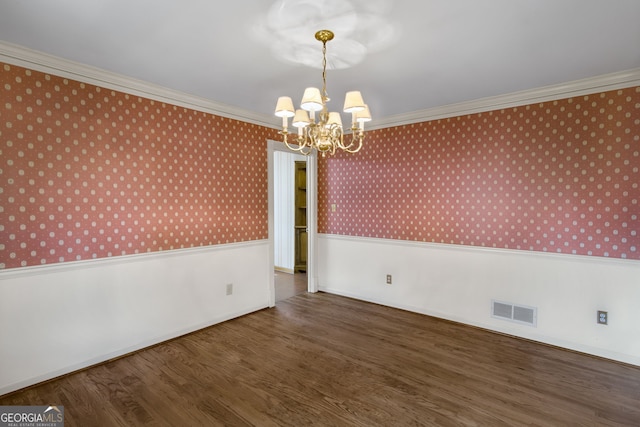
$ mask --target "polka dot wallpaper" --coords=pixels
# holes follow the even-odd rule
[[[584,96],[367,132],[364,148],[356,155],[340,154],[330,159],[319,159],[319,232],[333,234],[595,256],[640,260],[640,87]]]
[[[277,136],[274,130],[250,124],[0,63],[0,268],[10,268],[263,239],[268,237],[266,140]]]

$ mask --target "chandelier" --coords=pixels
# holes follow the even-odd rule
[[[350,136],[344,134],[340,112],[328,112],[327,103],[329,99],[326,88],[326,43],[334,38],[334,33],[328,30],[321,30],[315,33],[315,38],[323,44],[323,70],[322,77],[323,83],[322,92],[315,87],[306,88],[300,105],[301,109],[294,110],[293,103],[290,97],[284,96],[278,98],[275,115],[282,118],[282,129],[279,133],[283,136],[283,141],[289,149],[307,155],[315,150],[324,156],[328,153],[334,154],[337,148],[354,154],[361,149],[364,138],[364,123],[370,121],[371,117],[368,106],[364,103],[361,93],[357,91],[351,91],[346,93],[343,111],[352,115]],[[289,142],[288,117],[293,117],[292,126],[298,129],[297,135]],[[318,122],[316,120],[316,112],[319,112]]]

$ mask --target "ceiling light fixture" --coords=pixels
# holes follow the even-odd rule
[[[334,38],[334,33],[328,30],[321,30],[315,33],[315,38],[323,43],[323,87],[321,93],[319,89],[311,87],[306,89],[301,102],[301,109],[294,110],[293,103],[290,97],[284,96],[278,99],[275,111],[275,115],[282,118],[282,129],[283,141],[289,149],[307,155],[315,150],[324,156],[328,153],[334,154],[337,148],[354,154],[361,149],[364,138],[364,123],[370,121],[371,117],[368,106],[364,103],[361,93],[357,91],[351,91],[346,93],[343,111],[352,114],[351,137],[345,136],[339,112],[328,112],[327,103],[329,99],[326,88],[326,43]],[[293,117],[292,126],[298,128],[297,138],[291,144],[288,140],[288,117]],[[319,111],[319,119],[316,123],[315,111]],[[344,144],[347,138],[348,144]]]

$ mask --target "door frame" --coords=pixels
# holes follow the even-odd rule
[[[307,228],[308,238],[307,261],[307,291],[313,293],[318,292],[317,273],[317,154],[315,151],[306,158],[307,168]],[[275,183],[274,172],[274,151],[281,151],[291,153],[293,152],[286,147],[284,143],[272,140],[267,140],[268,174],[268,238],[269,246],[268,250],[269,262],[268,282],[269,290],[269,307],[275,307],[275,284],[274,271],[275,267],[274,258],[274,187]]]

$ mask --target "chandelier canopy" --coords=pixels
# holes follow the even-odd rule
[[[279,97],[275,111],[275,115],[282,118],[282,129],[283,141],[289,149],[307,155],[315,150],[324,156],[328,153],[334,154],[337,148],[351,153],[359,152],[364,139],[364,123],[370,121],[371,117],[368,106],[364,103],[361,93],[357,91],[351,91],[346,93],[343,111],[352,115],[351,136],[344,134],[340,112],[328,112],[327,103],[329,99],[326,88],[326,43],[334,38],[334,33],[328,30],[321,30],[315,33],[315,38],[323,44],[323,69],[322,78],[323,82],[322,93],[318,88],[310,87],[305,90],[299,109],[294,110],[292,99],[287,96]],[[292,126],[298,128],[297,135],[291,143],[288,139],[288,117],[293,117]],[[319,111],[319,117],[316,123],[315,111]]]

